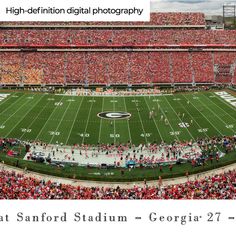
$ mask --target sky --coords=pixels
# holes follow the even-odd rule
[[[200,12],[204,12],[205,14],[212,15],[221,15],[223,14],[222,5],[225,3],[229,3],[234,2],[236,5],[236,0],[232,1],[222,0],[151,0],[151,7],[152,11],[168,12],[177,11]]]

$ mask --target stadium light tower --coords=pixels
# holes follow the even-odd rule
[[[227,21],[227,19],[229,20],[230,18],[233,19],[234,26],[236,23],[236,4],[234,3],[226,3],[224,4],[223,5],[223,21],[224,25]]]

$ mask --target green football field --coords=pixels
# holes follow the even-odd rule
[[[200,137],[207,137],[228,135],[232,135],[236,134],[236,109],[213,92],[185,93],[175,95],[122,97],[83,97],[43,94],[32,94],[20,92],[13,92],[4,99],[0,101],[0,137],[7,137],[18,138],[22,140],[41,140],[51,144],[60,143],[68,145],[72,145],[76,143],[87,143],[91,144],[104,143],[125,143],[129,140],[134,144],[157,142],[158,144],[162,141],[169,143],[175,140],[194,140]],[[131,114],[130,119],[115,120],[103,119],[98,117],[98,113],[103,112],[127,112]],[[153,118],[150,118],[149,111],[155,110]]]

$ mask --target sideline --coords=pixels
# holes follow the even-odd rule
[[[108,187],[115,188],[118,186],[125,189],[131,188],[135,186],[144,187],[144,183],[143,181],[131,182],[104,182],[100,181],[76,180],[47,175],[38,173],[31,171],[26,171],[16,167],[5,165],[7,164],[0,163],[0,170],[14,171],[17,173],[23,174],[27,177],[32,177],[41,180],[56,182],[57,182],[74,186],[91,187]],[[236,169],[236,163],[230,165],[200,173],[188,176],[189,181],[193,181],[198,179],[202,179],[208,176],[212,176],[226,172],[231,171]],[[184,183],[187,181],[187,177],[183,176],[185,177],[181,177],[169,179],[163,179],[162,182],[162,186],[180,184]],[[147,185],[150,186],[158,186],[158,180],[154,180],[150,181],[147,181]]]

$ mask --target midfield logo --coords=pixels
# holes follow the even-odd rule
[[[131,117],[131,114],[127,112],[101,112],[97,114],[97,116],[103,119],[108,119],[112,120],[119,119],[127,119]]]

